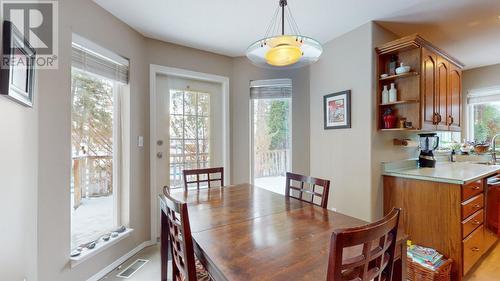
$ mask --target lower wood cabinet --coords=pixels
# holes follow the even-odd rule
[[[434,248],[449,258],[453,259],[452,274],[451,280],[461,281],[464,277],[477,262],[491,247],[497,241],[497,237],[488,230],[484,225],[486,213],[484,209],[485,204],[486,178],[466,185],[461,185],[411,179],[389,176],[384,176],[384,213],[388,213],[393,207],[402,208],[400,219],[400,230],[406,233],[415,244]]]

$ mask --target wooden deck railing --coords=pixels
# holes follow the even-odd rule
[[[283,176],[287,173],[288,154],[289,150],[283,149],[285,150],[279,150],[261,151],[256,153],[254,161],[255,168],[254,173],[255,178],[261,177]]]
[[[112,193],[113,187],[113,179],[112,156],[105,155],[101,156],[74,156],[72,165],[74,196],[74,208],[76,209],[80,206],[82,198],[106,196]]]

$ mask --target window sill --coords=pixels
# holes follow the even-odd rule
[[[134,230],[130,228],[127,228],[125,232],[121,233],[116,237],[114,238],[110,238],[110,240],[106,242],[97,244],[94,249],[86,250],[82,251],[82,252],[79,256],[75,257],[70,257],[70,260],[71,268],[73,268],[77,266],[92,257],[102,252],[111,246],[115,244],[129,236]]]

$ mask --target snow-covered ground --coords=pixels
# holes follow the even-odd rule
[[[80,245],[95,239],[101,235],[114,229],[113,210],[113,196],[107,196],[92,198],[83,198],[81,204],[76,210],[72,207],[74,206],[73,193],[71,193],[71,249],[75,248]]]
[[[276,177],[267,177],[255,178],[254,183],[257,186],[268,190],[279,194],[285,194],[286,181],[286,177],[282,176],[278,176]]]

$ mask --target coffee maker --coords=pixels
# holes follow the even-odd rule
[[[436,133],[425,133],[423,134],[419,134],[420,140],[420,149],[421,149],[419,157],[419,167],[423,168],[424,167],[435,168],[436,160],[434,156],[433,152],[439,145],[439,138]]]

